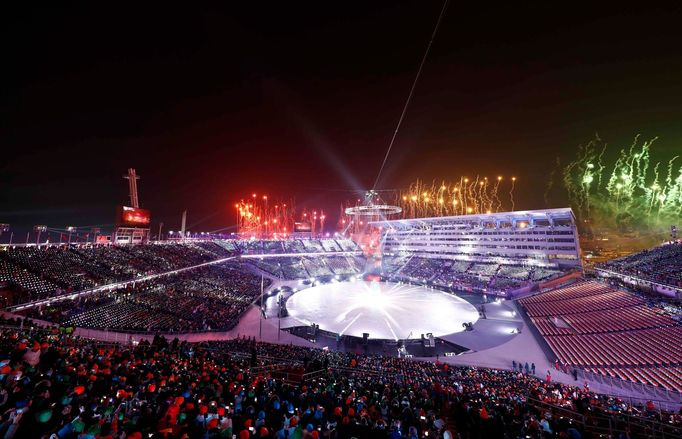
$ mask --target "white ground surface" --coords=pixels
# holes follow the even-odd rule
[[[419,286],[385,282],[357,281],[325,284],[300,291],[289,298],[286,305],[290,316],[307,324],[316,323],[323,330],[339,334],[361,337],[368,332],[371,339],[396,339],[419,338],[421,334],[432,333],[437,337],[463,331],[463,322],[477,322],[479,315],[477,309],[465,300],[440,291]]]

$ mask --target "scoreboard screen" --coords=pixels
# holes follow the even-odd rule
[[[149,227],[151,220],[151,214],[149,210],[124,206],[118,206],[117,213],[116,223],[118,226],[129,227],[140,227],[144,228]]]

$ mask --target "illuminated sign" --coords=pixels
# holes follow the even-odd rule
[[[116,223],[118,226],[131,227],[149,227],[151,220],[151,214],[149,210],[124,206],[119,206],[117,213],[117,219]]]

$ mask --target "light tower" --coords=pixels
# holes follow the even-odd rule
[[[138,194],[137,189],[137,181],[140,177],[136,174],[136,170],[133,168],[128,168],[128,174],[123,176],[123,178],[129,180],[129,192],[131,207],[135,208],[139,208]]]
[[[137,181],[140,177],[136,173],[135,168],[129,168],[127,174],[122,177],[128,181],[129,187],[130,206],[119,206],[114,233],[113,244],[139,244],[148,241],[149,237],[151,215],[149,211],[140,208],[138,194]]]

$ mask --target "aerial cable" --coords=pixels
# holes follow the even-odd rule
[[[413,95],[423,68],[443,17],[447,8],[449,0],[445,0],[439,16],[427,47],[420,64],[416,75],[411,87],[409,94],[405,103],[400,117],[395,130],[393,134],[381,166],[374,183],[372,190],[376,189],[377,185],[390,153],[400,128]]]

